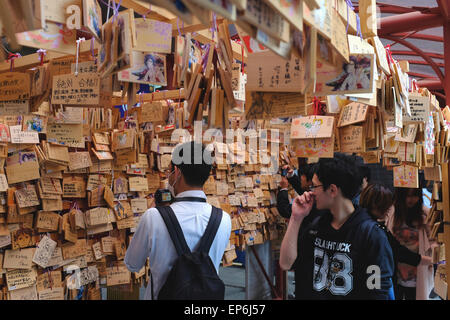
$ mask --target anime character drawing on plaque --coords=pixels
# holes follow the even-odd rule
[[[157,84],[166,83],[165,72],[165,64],[163,60],[156,55],[152,54],[146,54],[144,58],[144,64],[140,70],[132,73],[135,77],[136,76],[138,81],[153,83]]]
[[[350,63],[344,63],[342,73],[336,78],[326,83],[326,85],[333,88],[332,91],[354,91],[360,89],[371,88],[371,60],[367,56],[361,55],[359,56],[350,56]]]
[[[102,14],[101,8],[98,2],[94,0],[83,0],[83,6],[84,22],[89,31],[94,35],[97,40],[101,41]]]

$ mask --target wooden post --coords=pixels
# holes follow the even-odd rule
[[[449,162],[447,162],[442,164],[442,196],[444,215],[444,233],[445,255],[447,261],[450,256],[450,201],[449,168]],[[450,269],[448,263],[447,262],[446,266],[447,292],[449,292],[450,276]],[[448,293],[447,298],[448,300]]]

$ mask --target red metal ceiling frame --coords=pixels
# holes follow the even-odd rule
[[[405,7],[382,3],[376,3],[382,13],[392,13],[396,15],[381,18],[381,27],[378,31],[378,36],[401,44],[413,51],[399,50],[392,50],[392,55],[399,55],[418,56],[422,57],[425,61],[410,60],[411,64],[429,64],[439,78],[433,78],[430,76],[417,73],[409,73],[413,76],[423,77],[424,79],[419,81],[423,87],[429,87],[430,90],[441,90],[446,87],[448,94],[448,98],[447,104],[450,104],[450,0],[436,0],[439,6],[433,8],[417,7]],[[407,38],[425,40],[444,43],[444,55],[426,52],[417,47],[405,40]],[[422,33],[418,33],[418,31],[444,26],[444,37],[429,35]],[[442,66],[449,71],[449,77],[446,79],[440,68]],[[444,60],[444,64],[435,62],[432,58],[440,59]],[[442,98],[447,99],[443,94],[436,94]],[[447,59],[444,58],[447,54]],[[360,8],[356,8],[356,11]]]
[[[438,96],[444,100],[445,102],[446,100],[446,95],[443,94],[437,91],[433,90],[432,93],[437,96]]]
[[[449,44],[450,38],[450,0],[437,0],[438,5],[444,18],[443,26],[444,42],[444,54],[446,58],[444,59],[446,73],[446,77],[442,84],[446,97],[445,96],[446,105],[450,105],[450,42]]]
[[[442,13],[444,18],[448,21],[450,20],[450,1],[448,0],[436,0],[440,9],[441,9],[441,13]]]
[[[392,54],[394,55],[398,55],[415,56],[420,56],[417,52],[405,50],[391,50]],[[428,56],[434,58],[444,60],[444,55],[439,54],[437,53],[425,52]]]
[[[425,87],[433,91],[445,89],[446,96],[439,92],[433,92],[439,97],[444,99],[447,105],[450,104],[450,0],[437,0],[438,8],[431,8],[427,11],[416,8],[407,8],[381,4],[377,4],[380,8],[381,12],[392,13],[396,13],[397,15],[386,17],[381,19],[381,27],[378,31],[378,35],[383,38],[399,43],[413,51],[400,50],[392,52],[394,54],[401,55],[420,56],[425,61],[409,60],[414,64],[429,64],[439,78],[432,78],[426,77],[419,81],[419,85]],[[430,41],[443,42],[444,46],[444,55],[433,53],[427,53],[416,46],[405,40],[405,38],[417,39]],[[444,37],[429,35],[416,32],[435,27],[443,27],[444,31]],[[440,69],[443,65],[445,70],[449,72],[447,78]],[[416,73],[410,73],[411,76],[425,77],[426,76]],[[431,58],[442,59],[444,63],[438,63]],[[412,34],[407,34],[413,31],[416,31]],[[418,9],[419,11],[413,12]]]
[[[420,7],[407,7],[389,4],[387,3],[377,3],[377,5],[382,13],[386,13],[399,14],[415,12],[419,11],[429,13],[437,13],[438,8]],[[358,3],[353,3],[353,4],[355,8],[355,12],[359,13],[359,8]]]
[[[414,51],[426,61],[432,68],[440,80],[444,83],[445,79],[445,77],[439,67],[434,60],[423,51],[419,48],[405,40],[394,36],[388,35],[383,35],[382,38],[393,41],[397,42],[410,49]]]
[[[382,13],[388,13],[399,14],[412,12],[416,11],[414,9],[405,7],[387,4],[381,3],[377,3],[377,5],[380,9]]]
[[[444,39],[444,51],[445,59],[444,61],[445,65],[446,77],[444,81],[442,81],[442,86],[444,89],[446,96],[446,105],[450,105],[450,21],[446,20],[443,25]],[[449,2],[448,0],[445,1]]]
[[[402,38],[410,38],[424,40],[438,42],[443,42],[444,40],[444,38],[440,36],[431,35],[419,33],[414,34],[410,35],[406,32],[402,33],[396,33],[391,35],[393,35]]]
[[[432,75],[425,74],[413,72],[408,72],[409,75],[413,77],[417,77],[425,79],[433,79],[436,78]]]
[[[425,13],[418,11],[414,12],[406,13],[385,17],[381,19],[380,29],[378,29],[378,35],[380,36],[413,31],[418,31],[431,28],[438,27],[442,26],[444,19],[440,13]]]
[[[423,65],[427,65],[429,64],[425,61],[415,60],[407,60],[410,64]],[[442,68],[446,67],[444,63],[437,63],[436,61],[436,65],[437,65]]]
[[[442,90],[443,88],[443,83],[437,78],[433,78],[431,79],[426,79],[420,80],[418,81],[418,85],[421,87],[425,87],[429,89],[430,90]]]

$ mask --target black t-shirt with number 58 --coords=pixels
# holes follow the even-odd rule
[[[298,255],[293,267],[296,272],[296,299],[311,299],[315,300],[330,299],[388,299],[394,269],[392,251],[385,233],[363,208],[357,208],[338,231],[331,226],[332,216],[330,212],[323,213],[319,216],[301,231],[298,240]]]

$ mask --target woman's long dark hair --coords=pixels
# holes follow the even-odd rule
[[[404,223],[411,227],[418,227],[424,224],[423,217],[424,212],[423,207],[423,192],[421,188],[395,188],[394,199],[395,212],[394,217],[394,229],[399,229]],[[415,206],[411,208],[407,208],[406,203],[406,199],[408,195],[409,190],[414,190],[413,195],[417,196],[419,199]]]

